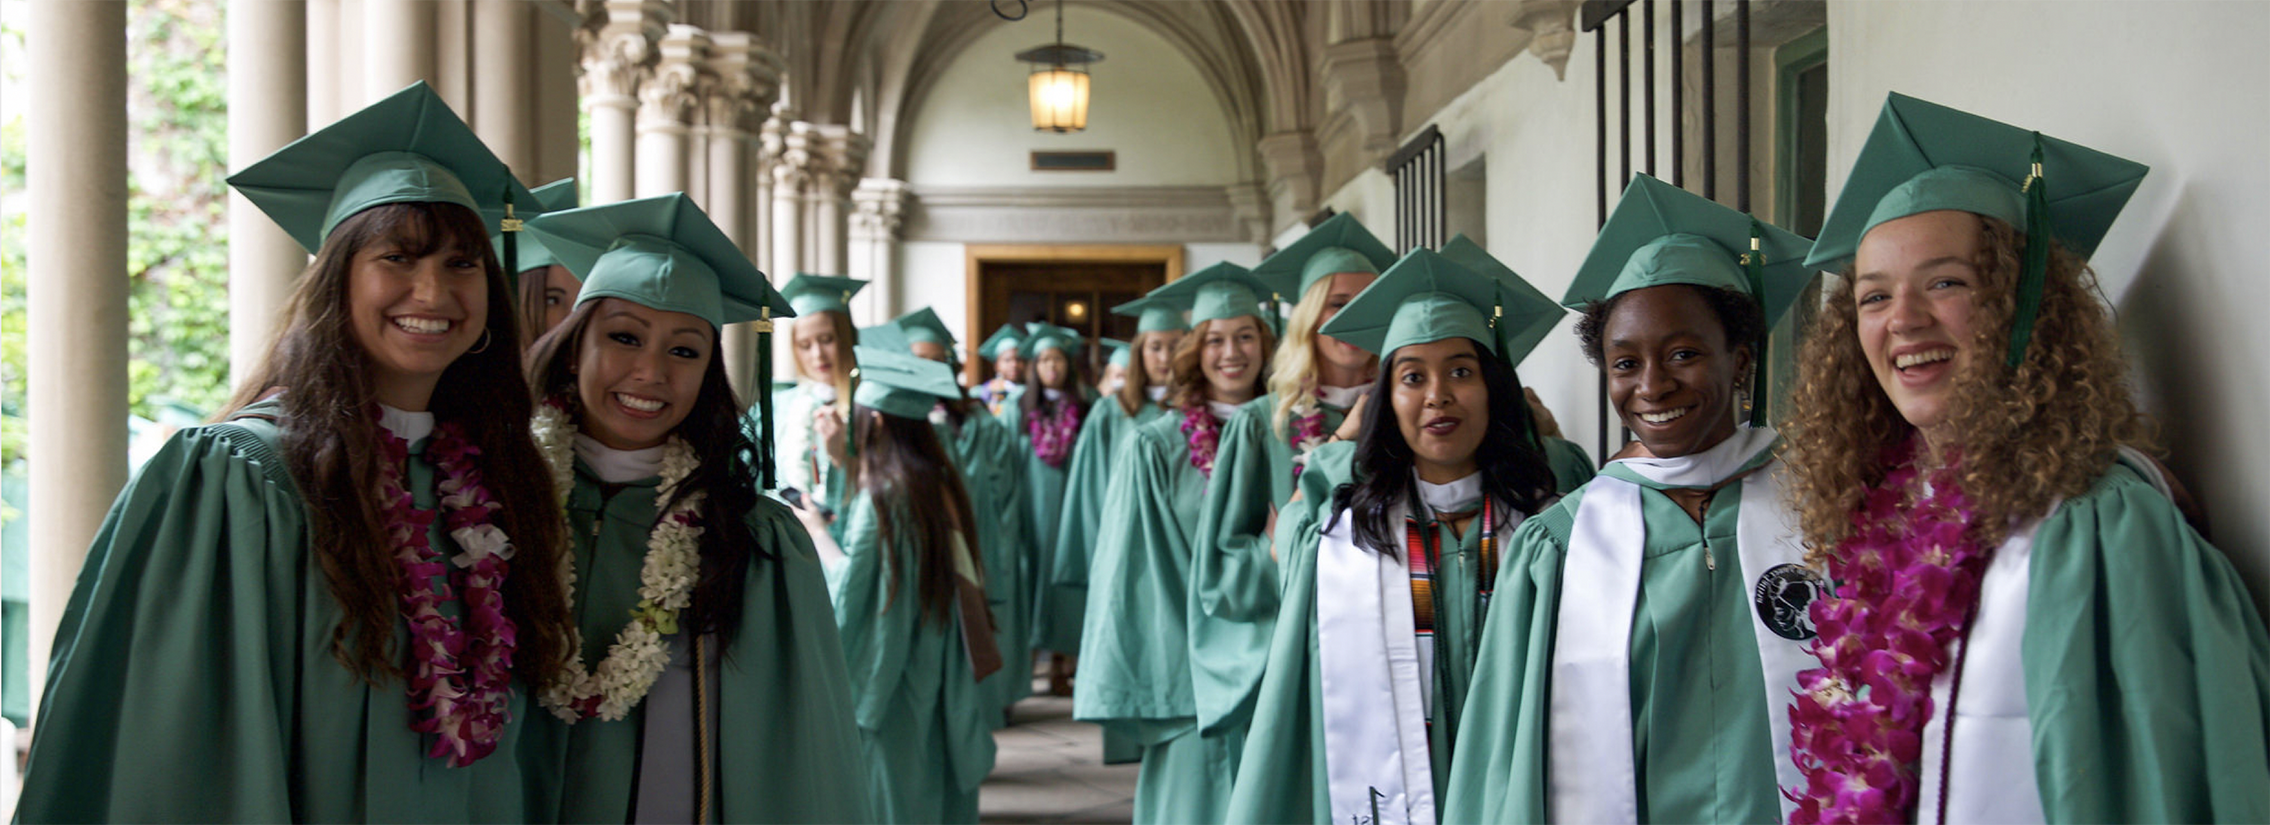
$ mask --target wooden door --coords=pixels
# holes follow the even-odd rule
[[[1110,308],[1135,299],[1182,273],[1180,247],[971,247],[971,296],[969,340],[979,343],[1005,323],[1047,322],[1079,331],[1084,339],[1084,374],[1090,382],[1100,373],[1107,355],[1097,343],[1100,338],[1132,339],[1137,319],[1111,313]],[[977,357],[968,366],[972,385],[990,376],[989,368]]]

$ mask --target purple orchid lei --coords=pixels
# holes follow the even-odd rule
[[[1189,449],[1189,462],[1205,476],[1209,478],[1214,465],[1219,443],[1220,423],[1205,404],[1198,404],[1184,409],[1181,430],[1185,433]]]
[[[432,545],[427,532],[438,512],[418,509],[404,484],[408,442],[390,433],[382,433],[379,455],[380,495],[399,569],[400,609],[411,630],[414,661],[407,687],[409,709],[427,712],[410,724],[412,730],[438,735],[428,757],[446,757],[452,767],[466,767],[495,751],[509,717],[512,658],[516,645],[516,626],[506,614],[501,588],[508,575],[511,548],[503,533],[488,522],[499,506],[488,493],[472,460],[480,454],[454,422],[438,426],[429,452],[442,474],[440,515],[465,552],[447,560]],[[440,603],[452,597],[452,581],[464,588],[462,617],[445,616]]]
[[[1987,557],[1966,534],[1974,511],[1960,488],[1954,461],[1931,474],[1927,493],[1915,492],[1921,441],[1912,435],[1906,444],[1887,449],[1885,459],[1896,466],[1868,495],[1853,519],[1857,532],[1838,547],[1827,567],[1838,592],[1813,602],[1809,610],[1819,633],[1808,649],[1823,666],[1798,673],[1800,690],[1791,709],[1793,758],[1808,782],[1804,788],[1782,791],[1797,804],[1791,823],[1868,823],[1909,821],[1919,793],[1918,764],[1924,746],[1923,729],[1934,713],[1931,682],[1950,665],[1950,644],[1960,636],[1979,595],[1979,583]]]
[[[1036,456],[1050,467],[1062,468],[1069,458],[1080,430],[1082,415],[1078,405],[1067,399],[1055,402],[1053,413],[1026,420],[1026,429]]]

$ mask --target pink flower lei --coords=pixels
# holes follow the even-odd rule
[[[1206,404],[1201,403],[1184,409],[1181,430],[1186,434],[1190,464],[1209,478],[1214,465],[1219,444],[1220,424]]]
[[[1053,403],[1054,409],[1049,415],[1035,417],[1026,421],[1025,426],[1036,456],[1049,466],[1061,468],[1069,458],[1080,429],[1082,414],[1077,404],[1068,397]]]
[[[499,507],[489,494],[473,461],[480,453],[454,421],[438,425],[427,453],[442,473],[440,509],[447,528],[464,552],[447,560],[431,545],[428,530],[438,513],[417,508],[403,481],[409,454],[407,441],[389,432],[380,432],[379,493],[399,569],[400,611],[411,628],[414,665],[407,681],[408,708],[425,712],[409,725],[413,730],[438,736],[427,756],[446,757],[452,767],[466,767],[495,751],[509,716],[510,682],[517,627],[506,614],[501,588],[508,575],[512,548],[503,532],[488,522]],[[439,605],[452,596],[452,582],[463,589],[462,616],[443,615]]]
[[[1917,488],[1920,439],[1911,436],[1907,443],[1887,450],[1884,459],[1895,467],[1868,495],[1853,520],[1857,532],[1838,547],[1827,566],[1838,592],[1813,602],[1809,611],[1819,634],[1808,649],[1823,666],[1798,673],[1800,690],[1791,709],[1793,758],[1808,782],[1804,788],[1782,790],[1797,805],[1791,823],[1865,823],[1909,821],[1919,793],[1918,762],[1925,746],[1922,730],[1934,713],[1931,683],[1950,663],[1950,644],[1962,635],[1978,599],[1979,583],[1987,557],[1965,533],[1974,513],[1960,487],[1954,461],[1930,475],[1927,492]]]
[[[1306,406],[1312,411],[1300,415],[1291,422],[1291,445],[1293,449],[1293,477],[1296,482],[1306,465],[1309,453],[1326,442],[1324,405],[1320,402],[1324,392],[1320,390],[1315,394],[1319,401]],[[1294,412],[1299,413],[1303,407],[1295,407]]]

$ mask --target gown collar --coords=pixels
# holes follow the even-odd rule
[[[1370,385],[1358,385],[1345,387],[1319,386],[1317,392],[1320,402],[1337,410],[1346,410],[1352,407],[1356,401],[1368,389]]]
[[[382,428],[414,445],[430,436],[435,427],[435,417],[431,411],[417,412],[406,411],[380,403],[382,413],[379,424]]]
[[[1771,428],[1740,426],[1735,433],[1707,450],[1674,458],[1628,458],[1611,462],[1601,472],[1650,489],[1699,488],[1708,489],[1762,466],[1772,459],[1779,435]]]
[[[1169,390],[1169,387],[1161,385],[1162,386],[1151,386],[1146,388],[1146,393],[1150,401],[1162,404]]]
[[[1220,422],[1226,422],[1234,415],[1238,408],[1238,404],[1224,402],[1208,401],[1207,406],[1211,414]]]
[[[664,445],[637,450],[620,450],[608,447],[588,435],[578,432],[574,438],[575,453],[599,480],[611,484],[621,484],[655,477],[660,475]]]
[[[1436,484],[1417,479],[1414,475],[1420,498],[1430,513],[1457,513],[1471,510],[1482,500],[1482,476],[1479,470],[1465,477],[1445,484]]]

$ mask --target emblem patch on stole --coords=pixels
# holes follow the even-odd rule
[[[1814,638],[1817,634],[1809,613],[1809,606],[1816,599],[1829,595],[1831,590],[1819,573],[1803,565],[1791,563],[1773,567],[1760,576],[1753,588],[1753,600],[1759,620],[1777,635],[1787,639],[1801,641]]]

